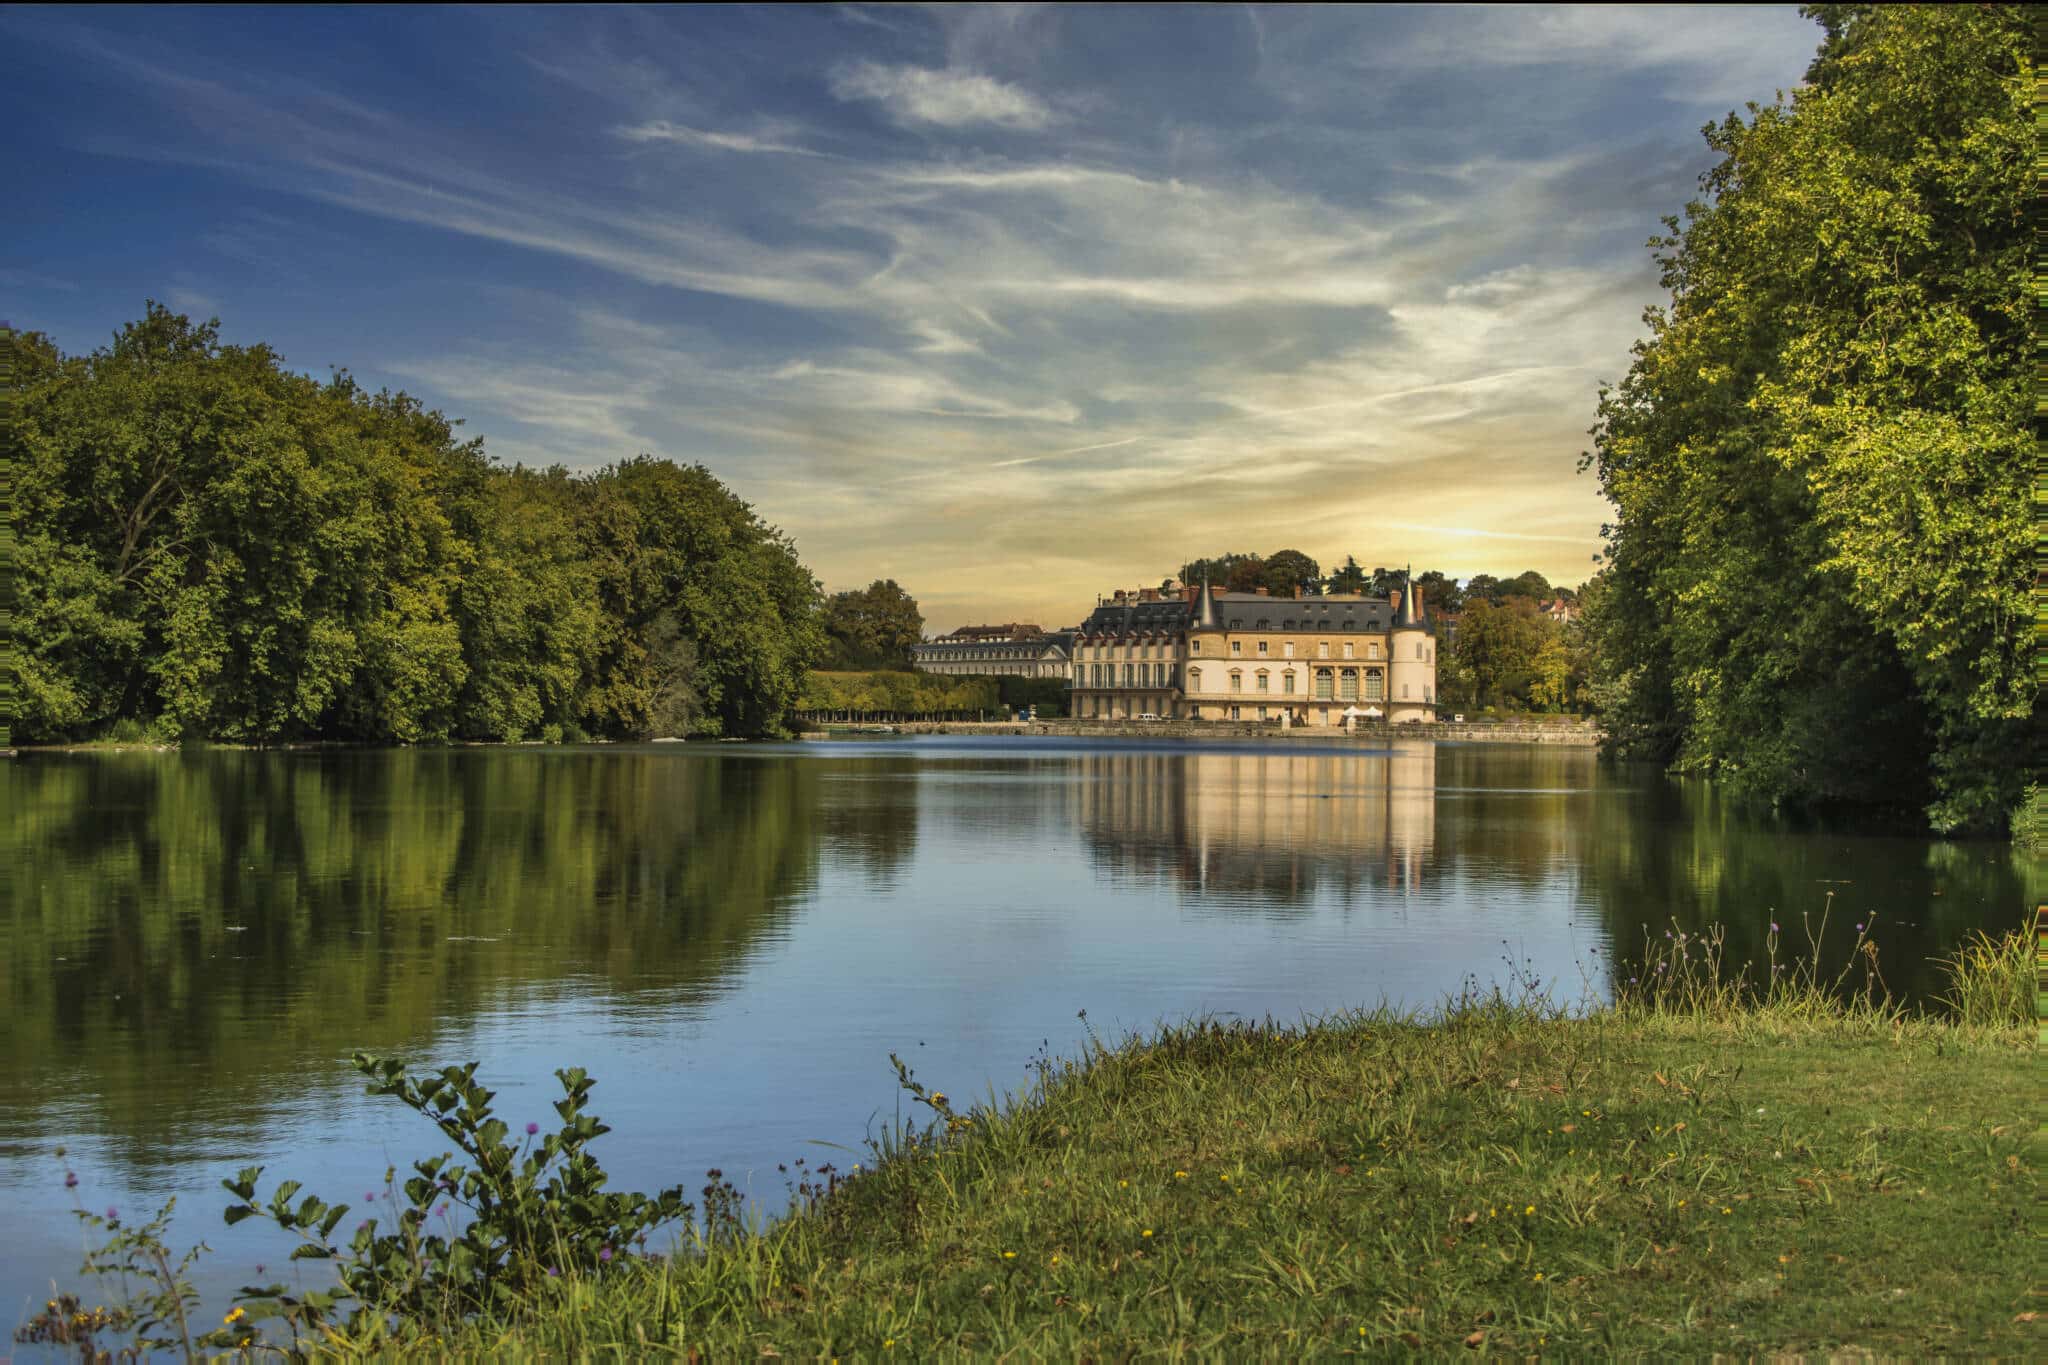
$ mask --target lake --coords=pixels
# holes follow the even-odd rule
[[[288,1249],[256,1224],[222,1227],[220,1179],[247,1162],[357,1206],[393,1166],[446,1147],[423,1121],[389,1100],[368,1101],[346,1059],[357,1048],[431,1064],[478,1059],[508,1123],[550,1119],[554,1068],[581,1064],[598,1079],[590,1108],[616,1129],[595,1147],[619,1189],[698,1185],[713,1166],[771,1209],[785,1198],[778,1162],[858,1162],[865,1136],[903,1111],[887,1055],[958,1098],[1021,1089],[1036,1058],[1193,1016],[1300,1018],[1384,1001],[1425,1009],[1466,988],[1536,978],[1572,1001],[1601,994],[1612,955],[1667,927],[1726,924],[1734,958],[1760,958],[1767,924],[1830,910],[1835,947],[1872,915],[1886,979],[1905,996],[1937,988],[1927,959],[1953,951],[1973,930],[2020,924],[2028,888],[2009,848],[1776,820],[1645,768],[1600,763],[1589,750],[1551,747],[907,738],[857,742],[361,751],[28,754],[0,766],[6,968],[0,976],[0,1290],[22,1309],[77,1281],[80,1240],[53,1147],[68,1145],[86,1206],[138,1215],[177,1195],[174,1240],[211,1243],[199,1277],[216,1303]]]

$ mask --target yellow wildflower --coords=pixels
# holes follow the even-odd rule
[[[1148,1238],[1153,1237],[1153,1229],[1146,1228],[1141,1230],[1141,1237]]]
[[[1533,1277],[1533,1282],[1542,1282],[1544,1279],[1544,1274],[1541,1272],[1537,1272]]]
[[[1173,1174],[1174,1178],[1179,1179],[1184,1179],[1188,1177],[1188,1171],[1176,1169]]]
[[[1531,1204],[1524,1209],[1525,1216],[1532,1215],[1535,1211],[1535,1206]]]
[[[1118,1188],[1128,1188],[1128,1181],[1121,1179],[1118,1182]]]
[[[1013,1251],[1004,1251],[1002,1254],[1004,1259],[1015,1259],[1017,1254]]]
[[[246,1316],[245,1310],[238,1305],[226,1315],[223,1320],[224,1325],[232,1326]]]

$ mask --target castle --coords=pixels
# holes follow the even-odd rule
[[[1185,586],[1177,593],[1146,589],[1102,599],[1071,639],[1071,714],[1078,718],[1234,720],[1339,728],[1361,719],[1407,724],[1436,718],[1436,643],[1419,591],[1411,582],[1382,599],[1355,594],[1273,597],[1264,589],[1250,593],[1220,591],[1207,584]]]

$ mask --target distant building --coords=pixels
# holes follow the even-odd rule
[[[952,676],[1016,676],[1034,678],[1064,678],[1069,674],[1069,632],[1046,632],[1037,624],[1011,623],[1000,625],[967,626],[912,647],[915,666],[923,672]]]
[[[1352,594],[1277,598],[1262,592],[1230,593],[1191,584],[1177,593],[1143,589],[1101,600],[1073,638],[1072,714],[1080,718],[1129,719],[1147,716],[1208,720],[1262,721],[1335,728],[1360,719],[1398,723],[1435,720],[1436,646],[1419,591],[1410,586],[1381,599]]]
[[[1194,601],[1194,588],[1179,594],[1149,588],[1117,591],[1110,597],[1098,599],[1097,607],[1073,633],[1073,685],[1070,694],[1070,714],[1078,718],[1131,719],[1146,715],[1173,717],[1183,715],[1181,666],[1186,654],[1187,632]]]
[[[1554,621],[1561,625],[1577,619],[1581,615],[1579,606],[1561,597],[1559,597],[1539,604],[1539,611]]]

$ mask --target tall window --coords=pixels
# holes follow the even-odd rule
[[[1197,668],[1190,668],[1188,675],[1188,687],[1190,692],[1199,692],[1201,688],[1201,670]]]
[[[1365,698],[1370,701],[1379,701],[1384,699],[1384,678],[1382,672],[1376,670],[1367,670],[1365,680]]]
[[[1354,647],[1352,641],[1345,641],[1343,645],[1343,657],[1348,660],[1354,657]]]
[[[1417,642],[1415,648],[1417,660],[1424,658],[1424,646],[1422,642]]]
[[[1242,688],[1243,676],[1241,671],[1233,670],[1230,675],[1231,692],[1241,692]]]
[[[1189,640],[1189,653],[1198,655],[1201,651],[1201,642],[1199,638]]]
[[[1329,643],[1326,641],[1318,641],[1318,657],[1325,659],[1329,658]]]
[[[1356,700],[1358,693],[1357,669],[1346,669],[1341,671],[1340,680],[1340,698],[1347,700]]]
[[[1232,655],[1241,655],[1242,649],[1242,642],[1238,640],[1232,640],[1230,643],[1230,651]]]
[[[1134,666],[1128,662],[1123,665],[1123,687],[1130,688],[1134,683]]]
[[[1291,695],[1295,693],[1295,675],[1291,670],[1282,674],[1283,682],[1282,690],[1284,694]]]
[[[1329,700],[1333,698],[1334,680],[1333,670],[1325,668],[1316,670],[1315,679],[1315,697],[1320,700]]]
[[[1269,649],[1268,642],[1262,639],[1257,644],[1257,654],[1261,656],[1267,656]]]
[[[1265,693],[1270,691],[1270,680],[1268,672],[1260,669],[1256,677],[1256,691]]]
[[[1283,652],[1285,657],[1290,659],[1294,657],[1295,647],[1294,642],[1290,640],[1283,643]]]

